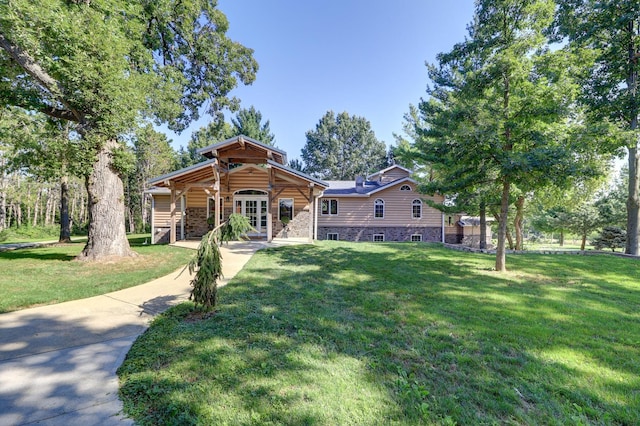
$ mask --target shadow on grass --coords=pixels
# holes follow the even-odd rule
[[[284,424],[405,423],[438,423],[452,421],[462,424],[510,423],[529,424],[604,423],[636,424],[639,420],[640,333],[637,328],[638,289],[604,279],[610,272],[591,267],[594,258],[518,257],[510,274],[491,273],[492,257],[455,253],[423,244],[335,244],[316,246],[286,247],[262,251],[228,286],[220,290],[221,306],[217,313],[205,321],[189,322],[190,305],[182,305],[160,319],[135,345],[120,373],[125,382],[121,392],[130,411],[143,424],[191,423],[213,421],[252,421],[248,419],[212,417],[207,407],[238,404],[257,422]],[[637,265],[617,259],[618,275],[638,281]]]
[[[76,256],[71,254],[65,253],[61,251],[55,251],[54,249],[42,247],[43,248],[34,248],[11,250],[13,251],[0,252],[0,259],[14,260],[23,259],[48,260],[69,261],[74,260]]]

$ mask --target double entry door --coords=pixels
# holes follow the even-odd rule
[[[268,198],[267,196],[245,195],[236,195],[234,198],[234,206],[235,204],[234,212],[247,217],[252,227],[256,230],[258,234],[267,234],[267,208]]]

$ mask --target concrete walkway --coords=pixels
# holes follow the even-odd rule
[[[136,338],[147,329],[150,319],[169,307],[187,299],[190,291],[188,270],[179,276],[181,270],[142,285],[96,297],[18,311],[0,315],[0,426],[32,424],[74,426],[134,424],[122,416],[122,404],[118,398],[118,381],[116,372]],[[241,269],[258,249],[274,245],[258,242],[233,242],[222,248],[224,285]],[[194,247],[198,244],[190,243],[186,246]]]

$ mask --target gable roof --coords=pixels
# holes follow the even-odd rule
[[[409,177],[405,177],[394,181],[382,184],[377,181],[365,181],[361,192],[357,191],[354,181],[328,181],[329,187],[324,192],[323,197],[368,197],[371,195],[376,193],[403,183],[411,183],[416,184],[417,182]]]
[[[321,180],[299,171],[288,167],[284,165],[268,159],[267,164],[279,170],[297,177],[311,182],[320,186],[324,188],[328,188],[330,186],[329,183]]]
[[[210,159],[200,163],[172,172],[148,180],[148,184],[151,186],[165,186],[165,181],[172,180],[179,180],[179,178],[184,176],[199,172],[200,181],[210,180],[214,178],[213,168],[216,162],[216,159]]]
[[[242,151],[248,151],[246,145],[249,145],[250,150],[259,155],[264,155],[264,160],[270,159],[282,164],[287,163],[287,156],[286,152],[273,146],[268,145],[249,137],[242,135],[238,135],[220,142],[218,142],[197,150],[196,152],[206,157],[210,158],[221,157],[220,151],[230,150],[236,146],[240,147]],[[236,150],[231,158],[236,158],[242,162],[242,154]]]
[[[373,180],[377,176],[382,175],[394,169],[399,169],[406,172],[410,175],[414,172],[406,168],[396,164],[395,164],[382,170],[376,172],[366,177],[367,180]]]

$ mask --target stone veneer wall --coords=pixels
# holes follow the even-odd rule
[[[373,234],[384,234],[386,242],[395,241],[411,241],[411,235],[418,234],[422,235],[422,242],[442,242],[442,227],[318,227],[318,240],[327,240],[327,233],[339,233],[339,240],[346,241],[373,241]]]
[[[290,238],[309,238],[309,223],[311,219],[311,215],[309,209],[302,209],[300,210],[294,211],[294,216],[293,220],[289,222],[288,226],[287,237]],[[281,222],[277,220],[277,211],[274,215],[273,228],[274,226],[274,236],[278,238],[283,238],[284,236],[283,227]]]
[[[463,234],[446,234],[445,237],[445,243],[452,244],[461,244],[463,240],[464,236]]]
[[[197,238],[201,237],[207,233],[209,229],[207,221],[207,209],[204,207],[188,207],[185,212],[185,238]]]
[[[170,241],[170,227],[156,227],[154,234],[152,238],[154,244],[168,244]],[[176,234],[179,239],[180,237],[180,226],[179,222],[176,226]]]

